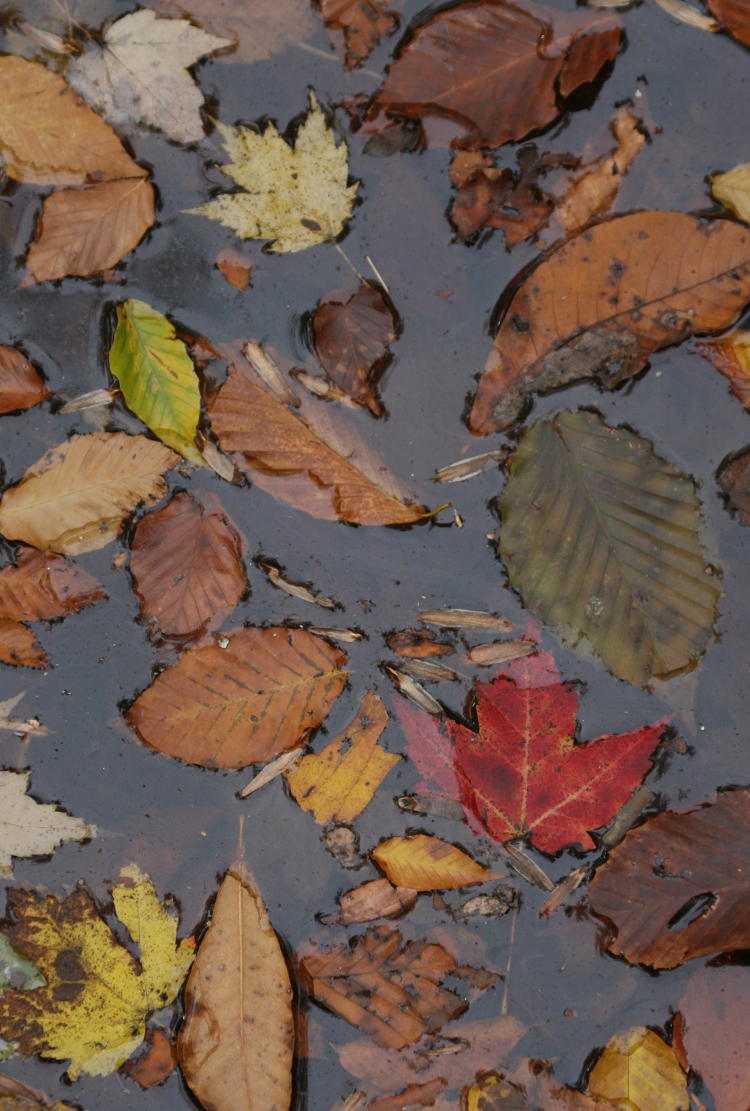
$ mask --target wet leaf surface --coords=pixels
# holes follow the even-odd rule
[[[25,410],[48,399],[50,394],[38,371],[18,349],[0,345],[0,413],[9,413],[19,410]]]
[[[635,1027],[625,1034],[616,1036],[608,1044],[589,1075],[587,1089],[590,1095],[613,1106],[631,1109],[635,1111],[688,1111],[691,1105],[686,1078],[677,1061],[673,1048],[652,1031],[644,1027]]]
[[[499,878],[498,874],[488,870],[457,846],[426,834],[415,834],[404,837],[393,837],[381,842],[370,855],[394,885],[424,891],[458,888]]]
[[[96,830],[80,819],[71,816],[53,805],[45,805],[37,802],[27,794],[29,783],[29,772],[0,771],[0,872],[4,875],[12,874],[12,858],[48,854],[64,841],[73,839],[80,841],[95,835]]]
[[[708,5],[711,12],[719,21],[737,40],[745,45],[750,47],[750,14],[742,0],[709,0]]]

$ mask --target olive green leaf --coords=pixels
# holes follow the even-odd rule
[[[507,567],[510,585],[517,589],[526,605],[544,621],[559,627],[565,640],[574,644],[583,636],[614,675],[639,685],[680,672],[694,664],[711,638],[720,588],[715,569],[707,564],[699,538],[700,507],[693,481],[654,453],[651,443],[626,429],[611,428],[590,411],[563,411],[537,423],[525,433],[512,459],[508,481],[499,503],[502,523],[499,551]]]

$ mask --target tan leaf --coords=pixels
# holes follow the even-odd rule
[[[106,592],[97,580],[81,567],[59,555],[22,546],[16,551],[16,562],[0,568],[0,617],[19,621],[52,620],[76,612],[106,597]]]
[[[381,699],[372,689],[364,696],[354,720],[319,753],[303,757],[295,767],[284,774],[295,800],[302,808],[311,812],[319,823],[351,822],[362,812],[389,771],[402,757],[388,753],[378,745],[378,739],[388,721],[388,713]]]
[[[69,276],[90,276],[112,267],[136,246],[154,222],[154,189],[144,178],[131,177],[125,180],[111,181],[56,191],[45,199],[36,230],[36,236],[27,256],[27,272],[21,284],[25,285]]]
[[[103,547],[118,534],[124,519],[140,502],[155,502],[167,492],[161,473],[173,466],[178,457],[163,445],[144,436],[99,432],[88,435],[76,435],[50,451],[28,470],[20,482],[6,490],[0,501],[0,532],[10,539],[22,540],[38,548],[73,555]]]
[[[22,352],[14,348],[0,345],[0,413],[4,414],[19,410],[25,410],[49,398],[50,394],[39,373]]]
[[[49,660],[44,650],[37,641],[35,635],[27,626],[12,620],[1,618],[0,623],[0,661],[15,666],[25,666],[37,668],[45,668],[49,666]]]
[[[217,497],[209,492],[194,496],[183,491],[175,494],[166,506],[143,517],[134,532],[130,565],[143,619],[151,622],[166,636],[187,636],[215,626],[234,608],[248,586],[243,561],[244,541]]]
[[[323,403],[303,398],[299,416],[264,388],[251,370],[232,365],[227,380],[209,405],[212,425],[223,451],[231,453],[238,466],[264,491],[317,518],[360,524],[408,524],[425,516],[422,506],[406,503],[396,481],[384,465],[353,431],[349,432],[338,412],[334,422]]]
[[[500,878],[500,874],[489,871],[456,846],[435,837],[422,834],[391,838],[382,842],[370,853],[392,884],[420,891],[429,891],[456,888]]]
[[[714,175],[710,178],[712,195],[723,205],[746,223],[750,222],[750,163],[741,163],[730,171]]]
[[[343,33],[346,52],[346,68],[351,69],[363,62],[385,34],[391,33],[400,24],[397,13],[387,8],[384,0],[320,0],[320,7],[326,27],[331,31]]]
[[[728,380],[731,393],[750,411],[750,331],[741,329],[732,332],[727,336],[698,344],[696,349]]]
[[[12,871],[12,857],[28,857],[50,853],[65,840],[83,840],[94,835],[95,829],[79,819],[71,816],[53,804],[41,804],[27,794],[30,776],[29,772],[0,771],[0,875],[9,875]]]
[[[381,917],[396,917],[411,909],[415,904],[418,892],[407,888],[394,886],[387,879],[381,878],[361,885],[342,894],[339,898],[339,913],[324,916],[320,919],[327,925],[348,925],[369,922]]]
[[[644,1027],[634,1027],[626,1033],[612,1038],[590,1073],[587,1088],[588,1094],[624,1111],[688,1111],[691,1105],[686,1078],[678,1063],[673,1049],[652,1031]]]
[[[206,1111],[288,1111],[291,1102],[294,1031],[291,984],[282,949],[269,920],[267,909],[249,870],[242,862],[235,863],[222,881],[212,912],[211,922],[202,939],[185,990],[185,1016],[178,1038],[178,1060],[187,1084]]]
[[[343,688],[347,675],[341,669],[346,662],[345,653],[302,629],[248,627],[229,631],[220,639],[227,647],[211,644],[186,651],[174,666],[160,673],[149,688],[135,700],[125,717],[146,746],[198,766],[236,768],[267,761],[283,751],[297,746],[307,732],[321,723]]]

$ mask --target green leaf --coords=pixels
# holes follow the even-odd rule
[[[584,636],[614,675],[643,686],[653,677],[664,678],[693,666],[704,650],[712,633],[720,587],[714,568],[708,566],[699,539],[700,508],[693,481],[654,453],[650,443],[626,429],[610,428],[594,413],[563,411],[548,420],[540,421],[527,431],[512,459],[509,478],[499,504],[502,522],[499,550],[508,570],[510,584],[519,591],[525,604],[544,621],[560,627],[564,638],[573,644]]]
[[[111,372],[118,381],[127,406],[167,445],[194,462],[203,462],[202,457],[194,443],[200,412],[199,382],[194,367],[183,342],[176,337],[175,329],[167,318],[141,300],[129,299],[117,306],[118,323],[109,357]]]

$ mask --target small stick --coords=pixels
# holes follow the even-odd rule
[[[248,784],[237,793],[236,798],[246,798],[284,772],[298,761],[304,752],[304,746],[283,753],[264,767]]]

